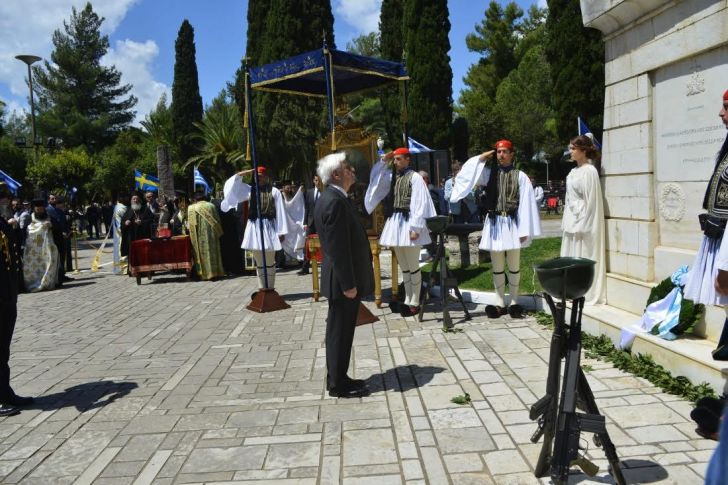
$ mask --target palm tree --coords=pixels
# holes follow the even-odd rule
[[[192,164],[198,167],[205,165],[214,182],[220,183],[240,168],[245,165],[245,157],[242,149],[243,135],[237,107],[231,103],[227,103],[214,109],[208,109],[201,123],[193,123],[199,132],[191,136],[202,141],[203,145],[199,155],[189,158],[184,165],[185,168]]]
[[[162,94],[158,103],[154,110],[149,113],[140,123],[151,139],[157,143],[157,167],[160,184],[159,195],[165,195],[170,198],[173,198],[175,194],[174,179],[169,146],[175,146],[172,125],[171,111],[166,102],[166,94]]]

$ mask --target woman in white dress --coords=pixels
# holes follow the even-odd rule
[[[591,138],[581,135],[571,140],[569,147],[572,160],[576,162],[576,167],[571,170],[566,179],[566,191],[562,223],[563,235],[561,249],[561,256],[586,258],[596,262],[594,281],[590,289],[585,296],[586,304],[604,303],[605,277],[606,273],[605,256],[605,228],[603,202],[599,173],[593,163],[599,160],[600,155]]]

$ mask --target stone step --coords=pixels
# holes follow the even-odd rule
[[[692,336],[684,336],[672,341],[666,340],[651,334],[637,334],[631,349],[633,354],[643,354],[650,355],[654,361],[669,371],[675,376],[681,375],[687,377],[693,384],[708,382],[718,394],[728,391],[728,362],[714,361],[710,352],[715,348],[715,343],[708,340]],[[585,306],[582,321],[582,327],[585,332],[594,335],[603,334],[610,338],[616,346],[619,342],[622,329],[630,326],[640,319],[638,315],[606,305]]]

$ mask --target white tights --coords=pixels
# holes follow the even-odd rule
[[[507,262],[508,274],[507,280],[509,287],[511,300],[511,304],[516,304],[519,293],[520,273],[520,249],[514,249],[503,252],[497,252],[491,251],[491,257],[493,277],[497,300],[496,305],[501,307],[505,307],[505,289],[506,281],[505,266]]]
[[[267,268],[268,282],[268,288],[275,288],[275,276],[276,272],[275,263],[275,251],[271,251],[265,250],[265,260]],[[263,252],[258,250],[252,250],[252,251],[256,266],[256,273],[259,283],[259,289],[266,288],[263,267]]]
[[[414,307],[419,306],[421,285],[421,275],[419,263],[420,246],[412,247],[396,247],[394,248],[398,263],[402,271],[402,280],[404,284],[405,294],[404,304]]]

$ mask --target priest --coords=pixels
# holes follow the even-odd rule
[[[241,248],[252,251],[256,266],[256,272],[260,289],[275,287],[275,252],[282,249],[281,243],[289,231],[282,193],[270,184],[270,180],[265,167],[259,165],[257,169],[261,208],[258,208],[258,198],[255,185],[244,183],[242,177],[253,172],[253,169],[244,170],[229,178],[224,185],[224,197],[221,203],[221,211],[226,212],[235,207],[241,202],[249,201],[248,219]],[[267,286],[265,279],[265,272],[268,277]],[[264,246],[260,244],[262,235]],[[263,221],[258,220],[259,215]],[[262,221],[262,233],[260,227]]]
[[[197,192],[194,197],[195,202],[188,207],[187,216],[191,243],[193,251],[195,272],[201,280],[211,280],[225,275],[222,260],[220,244],[220,239],[223,234],[223,228],[215,206],[210,202],[206,200],[206,194]]]
[[[515,151],[510,140],[499,140],[494,149],[469,159],[463,166],[455,180],[450,202],[456,202],[467,196],[476,185],[484,185],[486,189],[484,224],[479,249],[490,251],[496,300],[494,305],[487,305],[485,311],[488,318],[497,318],[508,313],[513,318],[522,318],[524,309],[517,303],[520,281],[520,249],[528,246],[533,238],[541,234],[539,214],[532,185],[528,176],[513,166]],[[495,154],[497,158],[497,165],[491,168],[484,163]],[[508,282],[511,304],[507,307],[505,301],[505,289]],[[506,276],[506,265],[509,272]]]
[[[32,201],[33,211],[28,229],[23,259],[23,272],[26,291],[35,292],[55,289],[58,284],[60,257],[58,249],[53,239],[52,226],[51,220],[46,212],[46,204],[44,199],[37,199]]]
[[[403,316],[412,316],[419,313],[421,282],[419,255],[423,246],[432,242],[424,220],[437,215],[427,185],[421,175],[411,168],[411,156],[408,148],[398,148],[392,152],[385,154],[379,162],[375,164],[370,173],[370,181],[365,197],[365,209],[371,214],[379,203],[391,194],[384,214],[390,214],[385,223],[380,239],[380,245],[393,248],[402,272],[405,294],[405,300],[401,305],[396,302],[389,304],[392,311],[398,312]],[[392,174],[392,164],[397,174]]]

